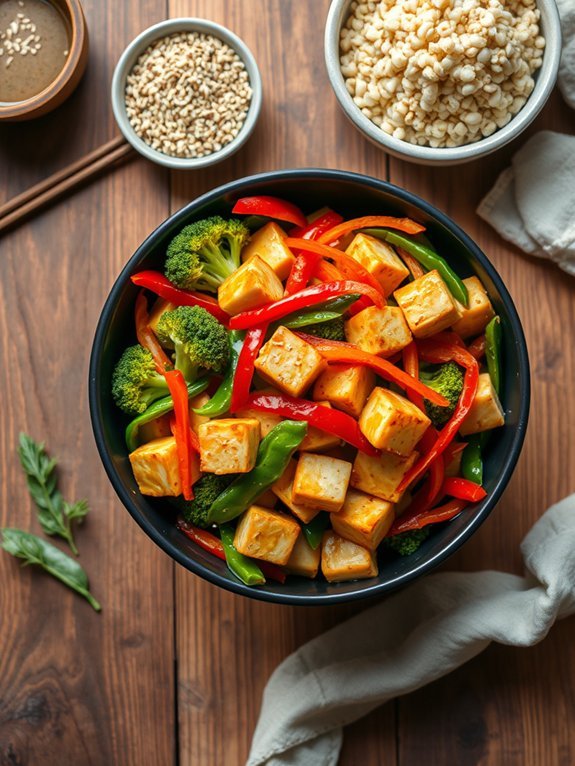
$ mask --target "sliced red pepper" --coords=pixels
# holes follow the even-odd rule
[[[420,529],[430,524],[447,521],[452,519],[468,506],[468,502],[463,500],[455,499],[446,503],[427,512],[411,514],[404,513],[394,521],[391,528],[388,533],[388,537],[411,530]]]
[[[175,435],[178,458],[179,473],[183,496],[187,500],[193,499],[192,484],[192,465],[189,412],[187,384],[180,370],[172,370],[164,373],[174,404],[175,426]]]
[[[265,577],[276,581],[284,585],[286,578],[286,572],[278,566],[273,564],[273,563],[257,559],[257,563],[262,572]]]
[[[131,276],[131,281],[135,284],[147,289],[177,306],[192,306],[197,305],[205,309],[223,324],[227,325],[230,316],[221,309],[215,299],[203,294],[179,288],[174,285],[160,272],[152,270],[146,270]]]
[[[323,244],[331,244],[349,232],[366,228],[390,228],[399,230],[409,234],[417,234],[425,231],[425,227],[408,218],[401,218],[386,216],[365,216],[346,221],[334,227],[323,234],[318,241]]]
[[[448,466],[455,457],[460,453],[464,451],[467,446],[467,442],[461,442],[452,442],[445,450],[443,454],[445,465]]]
[[[303,239],[291,238],[285,239],[285,244],[292,249],[298,249],[318,255],[333,260],[335,265],[345,278],[361,282],[370,286],[385,298],[384,291],[378,280],[357,261],[345,253],[335,248],[329,247],[313,241],[309,242]]]
[[[296,293],[305,288],[315,272],[321,256],[311,252],[302,252],[297,254],[293,265],[287,280],[284,295],[287,296]]]
[[[334,435],[350,444],[366,454],[373,456],[380,454],[378,449],[374,448],[362,433],[356,420],[346,413],[306,400],[300,399],[283,394],[275,394],[253,393],[247,398],[246,407],[260,411],[272,412],[283,417],[307,422],[313,426],[323,431]]]
[[[482,359],[485,355],[486,343],[486,339],[484,334],[483,334],[472,341],[467,348],[468,352],[474,356],[478,361]]]
[[[225,554],[223,546],[219,538],[207,531],[194,526],[182,520],[178,520],[177,524],[177,528],[200,547],[220,559],[225,561]]]
[[[233,413],[243,407],[249,395],[250,388],[254,372],[254,362],[264,341],[268,326],[267,323],[252,328],[247,332],[239,355],[233,383],[232,392],[230,403],[230,412]]]
[[[418,393],[440,406],[448,406],[449,402],[442,396],[421,382],[397,367],[388,360],[360,350],[350,344],[345,342],[328,340],[298,332],[297,334],[316,348],[328,362],[355,364],[369,367],[386,380],[395,383],[405,390]]]
[[[381,294],[366,284],[348,280],[313,285],[284,298],[256,309],[238,314],[230,319],[229,325],[230,329],[246,329],[262,323],[278,320],[291,313],[324,302],[329,299],[340,295],[357,293],[368,296],[376,306],[381,307],[385,304]]]
[[[319,260],[316,266],[314,275],[324,282],[332,282],[345,280],[343,274],[332,264],[324,260]],[[364,296],[353,304],[351,308],[361,302],[365,301],[365,307],[372,305],[372,304],[368,298]]]
[[[232,209],[232,213],[244,215],[255,215],[267,217],[288,222],[300,227],[307,227],[307,220],[301,210],[294,204],[276,197],[261,195],[259,196],[245,197],[237,200]]]
[[[320,238],[318,237],[344,220],[341,215],[331,210],[327,210],[319,216],[313,221],[307,224],[303,227],[295,227],[289,233],[289,237],[295,237],[314,240]]]
[[[149,316],[147,308],[147,301],[143,290],[138,293],[135,305],[135,323],[138,342],[152,354],[157,371],[162,374],[168,369],[173,366],[154,333],[149,325]]]
[[[443,494],[462,500],[470,502],[477,502],[485,498],[487,494],[484,488],[477,484],[464,478],[458,477],[446,477],[443,483]]]

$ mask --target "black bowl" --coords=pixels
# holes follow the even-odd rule
[[[166,220],[146,239],[126,265],[112,289],[103,309],[94,340],[90,363],[89,394],[93,430],[102,461],[114,488],[131,515],[153,541],[180,564],[214,584],[243,595],[272,602],[303,605],[316,605],[354,600],[387,592],[405,584],[435,567],[467,540],[487,517],[499,499],[510,478],[520,453],[527,425],[530,399],[529,365],[526,345],[520,321],[511,298],[497,272],[477,245],[446,215],[409,192],[377,179],[342,171],[303,169],[267,173],[231,182],[197,199]],[[377,213],[412,217],[425,225],[432,240],[461,276],[479,275],[502,322],[504,343],[503,354],[504,369],[502,399],[506,412],[506,423],[490,441],[484,468],[486,499],[450,522],[435,527],[431,535],[415,554],[402,558],[382,549],[379,558],[379,575],[373,579],[339,583],[292,577],[283,585],[272,583],[256,588],[247,587],[235,578],[221,561],[200,549],[176,529],[174,515],[166,501],[151,499],[140,494],[132,474],[124,441],[125,420],[115,407],[110,392],[112,367],[127,344],[134,342],[133,309],[137,291],[129,279],[134,272],[148,268],[161,268],[168,242],[183,226],[198,218],[214,214],[229,214],[233,203],[239,196],[269,194],[292,200],[308,213],[327,204],[348,217]]]

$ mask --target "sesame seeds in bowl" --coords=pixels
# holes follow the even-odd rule
[[[253,130],[260,111],[262,95],[261,80],[255,60],[247,47],[238,37],[220,25],[200,19],[173,19],[154,26],[145,31],[130,44],[118,62],[112,84],[112,101],[115,117],[124,136],[140,153],[155,162],[171,168],[191,169],[205,167],[227,158],[243,145]]]

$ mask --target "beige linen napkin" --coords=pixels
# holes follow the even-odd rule
[[[501,572],[441,573],[429,576],[304,645],[278,667],[267,684],[247,766],[336,766],[341,746],[343,726],[358,719],[388,700],[416,689],[448,673],[484,650],[492,641],[515,646],[530,646],[543,639],[555,620],[575,613],[575,497],[574,493],[548,510],[528,533],[521,546],[526,572],[523,577]]]

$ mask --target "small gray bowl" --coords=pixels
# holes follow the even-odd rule
[[[532,123],[547,101],[556,82],[561,54],[561,29],[558,11],[554,0],[536,0],[541,16],[541,31],[546,40],[542,65],[535,75],[535,86],[524,107],[512,118],[508,124],[491,135],[476,142],[452,148],[437,148],[416,145],[393,137],[383,131],[362,113],[347,90],[340,68],[339,42],[341,29],[348,17],[352,0],[332,0],[327,17],[324,42],[326,67],[332,86],[340,105],[348,117],[365,136],[393,156],[419,164],[445,166],[464,163],[489,154],[504,146],[516,138]]]
[[[253,131],[261,110],[262,98],[262,83],[260,73],[254,57],[248,47],[239,37],[223,26],[207,20],[196,18],[178,18],[164,21],[150,27],[138,35],[127,47],[117,63],[112,80],[111,93],[113,112],[118,125],[126,140],[141,154],[153,162],[174,169],[199,169],[215,164],[228,158],[241,148]],[[171,156],[154,149],[137,135],[131,125],[126,112],[125,97],[126,80],[128,75],[139,57],[151,43],[168,35],[193,31],[217,37],[232,48],[242,60],[247,70],[252,90],[252,97],[247,116],[237,136],[220,150],[205,156],[196,158],[184,158]]]

